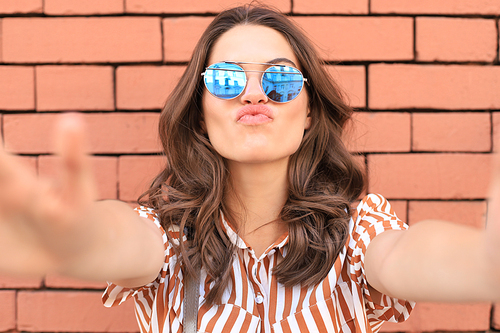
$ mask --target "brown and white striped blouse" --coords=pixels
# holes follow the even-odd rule
[[[232,282],[227,288],[222,300],[222,305],[205,306],[204,296],[210,288],[210,283],[206,283],[206,272],[202,269],[200,283],[200,305],[198,317],[198,332],[330,332],[377,332],[384,321],[399,322],[406,320],[414,306],[413,302],[391,298],[386,295],[373,295],[368,288],[364,270],[364,258],[367,246],[376,235],[391,229],[401,230],[408,228],[395,214],[387,200],[380,195],[370,194],[360,202],[350,221],[350,234],[344,247],[327,277],[318,285],[307,288],[299,286],[287,288],[278,283],[272,273],[273,268],[287,252],[288,235],[284,234],[258,258],[246,244],[224,220],[226,231],[237,247],[232,267]],[[103,295],[104,306],[115,306],[130,298],[134,298],[137,319],[142,333],[182,332],[183,312],[183,275],[172,247],[152,210],[141,207],[139,214],[152,220],[162,230],[165,247],[165,262],[157,279],[151,283],[140,288],[130,289],[110,284]]]

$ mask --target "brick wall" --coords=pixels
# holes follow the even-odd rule
[[[357,108],[355,128],[349,134],[351,149],[360,153],[367,167],[370,182],[369,191],[382,193],[392,201],[399,215],[411,224],[429,217],[449,219],[464,224],[480,227],[484,225],[491,153],[500,143],[500,90],[499,35],[500,2],[496,0],[268,0],[270,4],[291,15],[316,42],[323,57],[331,64],[328,68],[346,91],[352,105]],[[49,175],[54,172],[55,158],[50,156],[52,128],[58,113],[64,111],[83,111],[87,120],[91,153],[101,197],[133,201],[161,165],[156,131],[159,109],[181,74],[195,42],[214,14],[233,4],[236,0],[103,0],[0,0],[0,131],[8,150],[17,153],[39,173]],[[136,332],[137,328],[130,303],[115,309],[102,308],[99,298],[103,285],[53,276],[40,280],[0,277],[0,332]],[[386,324],[383,329],[388,332],[470,331],[500,330],[500,306],[477,305],[420,304],[405,324]]]

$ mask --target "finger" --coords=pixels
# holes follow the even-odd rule
[[[86,153],[84,129],[84,122],[81,115],[74,113],[69,113],[62,116],[58,126],[56,141],[57,152],[61,159],[62,167],[63,187],[65,194],[69,196],[68,199],[74,200],[76,196],[82,200],[89,200],[89,197],[94,197],[94,191],[93,180],[89,158]]]
[[[36,182],[36,168],[34,165],[30,165],[27,160],[23,160],[18,156],[13,155],[0,149],[0,211],[3,213],[10,210],[14,210],[24,205],[26,201],[26,197],[29,197],[33,191],[33,186]]]
[[[0,181],[14,181],[13,177],[16,175],[22,174],[23,172],[27,172],[31,173],[36,174],[36,170],[33,170],[33,168],[29,168],[24,162],[21,157],[10,153],[6,151],[2,145],[2,141],[0,136]]]
[[[56,137],[56,153],[63,158],[66,167],[70,170],[78,171],[80,168],[85,166],[84,129],[83,131],[84,124],[81,115],[74,113],[69,113],[62,115],[57,126]]]
[[[3,145],[3,141],[0,135],[0,180],[4,178],[6,176],[9,164],[9,154],[4,150]]]
[[[3,136],[4,135],[0,135],[0,172],[5,165],[4,160],[9,158],[9,156],[10,154],[5,151],[4,144]],[[1,131],[0,133],[1,134]]]
[[[492,176],[490,184],[490,190],[488,204],[488,212],[487,223],[490,224],[490,228],[494,226],[496,227],[496,230],[500,232],[500,153],[497,152],[492,154]]]

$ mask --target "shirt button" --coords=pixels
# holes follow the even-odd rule
[[[255,298],[255,302],[258,304],[261,304],[264,300],[264,298],[259,292]]]

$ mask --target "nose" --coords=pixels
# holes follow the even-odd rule
[[[240,97],[242,104],[263,104],[268,102],[268,96],[263,92],[261,82],[261,77],[256,73],[251,73],[255,75],[247,75],[247,81],[246,86],[243,92]]]

